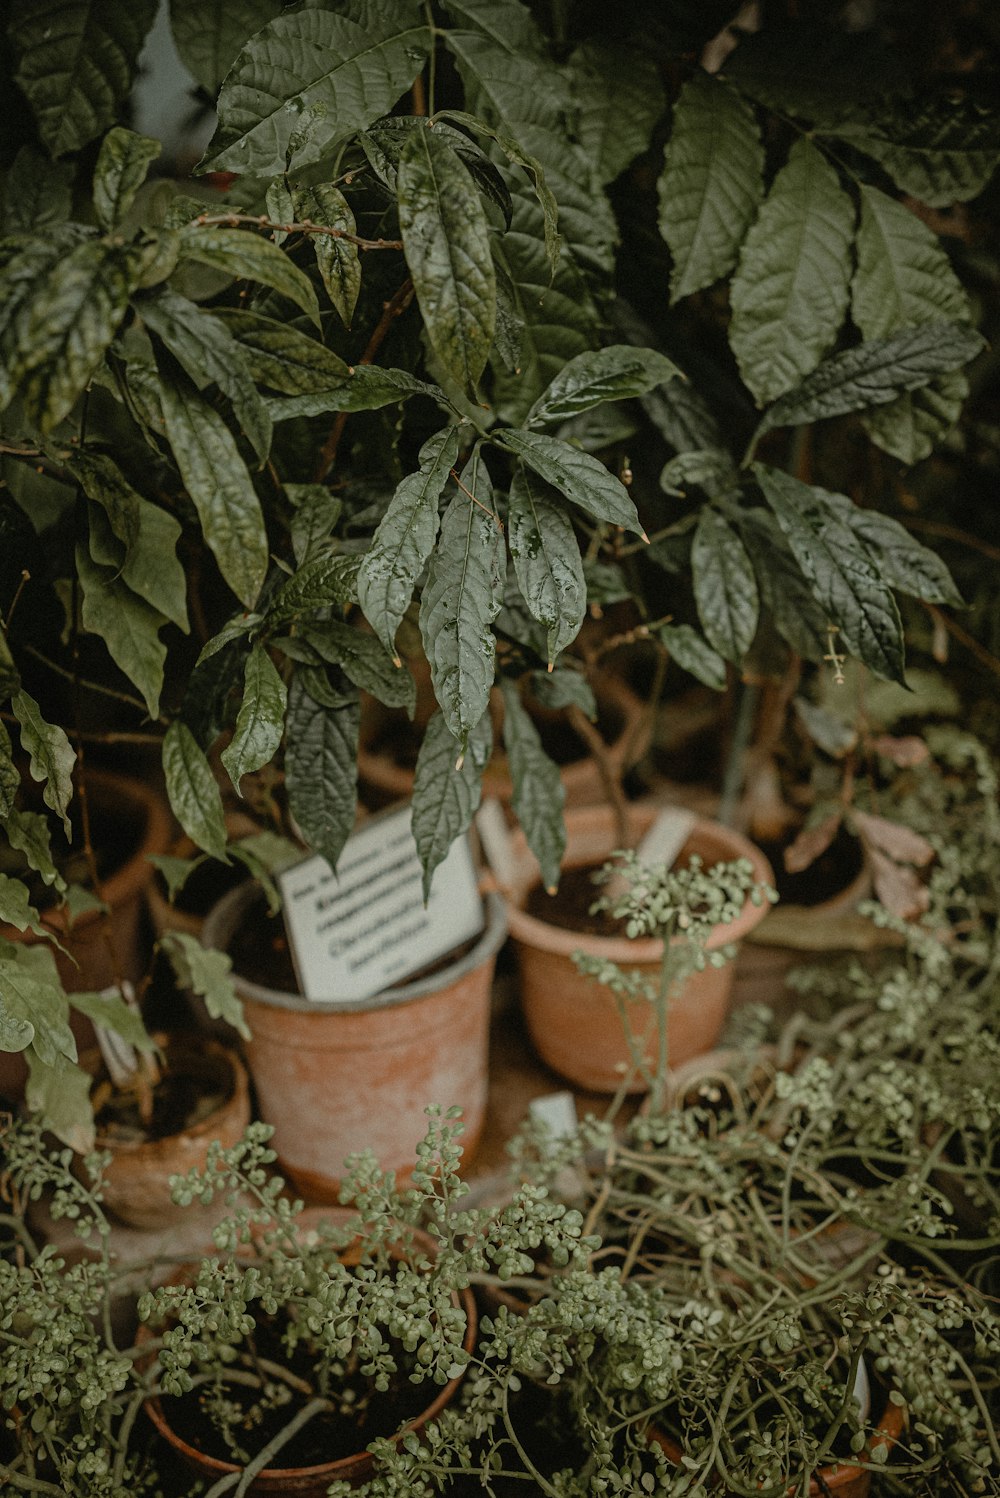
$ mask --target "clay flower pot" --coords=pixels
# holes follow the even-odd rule
[[[157,1041],[165,1050],[171,1070],[191,1077],[222,1094],[222,1101],[214,1110],[177,1133],[154,1139],[126,1139],[98,1132],[95,1148],[110,1151],[112,1158],[103,1179],[103,1203],[119,1220],[139,1229],[152,1229],[173,1220],[178,1210],[171,1200],[170,1176],[205,1166],[210,1143],[217,1141],[229,1149],[238,1142],[251,1118],[247,1073],[238,1056],[215,1041],[204,1037],[189,1039],[157,1036]],[[96,1077],[101,1071],[101,1055],[96,1049],[83,1054],[81,1064]]]
[[[514,882],[508,896],[508,921],[520,968],[522,1005],[532,1042],[542,1059],[558,1073],[583,1089],[614,1093],[631,1063],[628,1042],[614,996],[605,986],[577,971],[572,953],[581,951],[651,975],[658,974],[664,945],[659,939],[593,935],[565,929],[524,910],[528,895],[538,882],[538,872],[522,832],[512,835]],[[689,977],[670,1001],[668,1028],[670,1062],[673,1067],[712,1047],[727,1016],[734,969],[731,963],[719,969],[710,967]],[[563,869],[599,867],[615,848],[614,820],[608,807],[579,808],[566,815],[567,845]],[[697,819],[679,859],[698,853],[708,866],[742,857],[751,860],[757,882],[769,885],[773,873],[760,851],[746,839],[719,824]],[[709,944],[710,951],[742,939],[765,916],[768,905],[755,906],[748,900],[737,920],[715,930]],[[655,1025],[651,1005],[633,1000],[626,1005],[628,1027],[634,1037],[648,1037],[652,1047]],[[634,845],[657,818],[659,806],[635,807],[630,810],[630,839]],[[636,1077],[628,1091],[644,1092],[648,1084]]]
[[[283,1171],[303,1195],[319,1201],[336,1201],[342,1163],[348,1154],[371,1147],[383,1167],[403,1173],[413,1168],[415,1145],[425,1136],[427,1104],[458,1105],[463,1109],[465,1160],[470,1160],[485,1120],[491,984],[496,956],[506,934],[503,904],[495,895],[486,899],[486,925],[471,951],[436,972],[363,1000],[344,1003],[308,1001],[300,993],[268,988],[240,970],[240,928],[251,912],[256,893],[251,885],[232,890],[212,911],[202,932],[205,943],[233,955],[236,985],[252,1036],[244,1050],[258,1096],[261,1117],[275,1127],[272,1143]]]

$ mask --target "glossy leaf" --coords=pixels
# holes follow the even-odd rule
[[[301,636],[327,663],[339,665],[349,680],[387,706],[405,708],[412,716],[416,700],[415,682],[408,668],[396,666],[380,641],[350,624],[337,620],[328,620],[301,627]]]
[[[131,91],[140,50],[156,15],[156,0],[132,0],[126,5],[117,0],[14,0],[9,9],[9,36],[19,60],[15,79],[31,105],[47,148],[57,157],[85,146],[116,120],[117,113]]]
[[[126,584],[116,567],[101,566],[94,562],[87,548],[81,544],[76,547],[77,572],[82,589],[81,620],[83,629],[100,637],[117,665],[140,691],[151,719],[158,717],[160,696],[163,685],[166,648],[159,637],[159,631],[166,621],[162,614]]]
[[[196,669],[236,641],[253,634],[264,622],[264,616],[256,613],[245,613],[231,619],[213,636],[203,646],[196,662]]]
[[[760,404],[771,401],[807,376],[836,340],[847,306],[854,210],[834,171],[812,144],[804,138],[793,144],[787,165],[778,173],[756,221],[745,238],[731,289],[732,316],[729,337],[743,379]]]
[[[431,558],[420,607],[420,629],[435,691],[449,730],[463,747],[486,710],[494,673],[495,640],[490,627],[503,602],[503,537],[493,506],[492,486],[485,464],[477,453],[465,469],[461,481],[475,498],[458,489],[444,514],[438,542]]]
[[[465,134],[444,121],[452,116],[449,110],[435,115],[434,126],[435,133],[447,142],[463,162],[479,191],[498,208],[509,229],[512,212],[510,193],[500,172],[480,146]],[[360,142],[372,167],[392,192],[396,192],[399,157],[409,137],[415,129],[426,128],[426,118],[417,116],[389,116],[376,122],[363,135]],[[475,123],[481,133],[494,134],[486,131],[480,122]]]
[[[659,628],[658,635],[677,664],[704,684],[718,691],[724,690],[726,683],[726,671],[724,658],[689,625],[666,625]]]
[[[438,501],[458,456],[461,434],[456,426],[440,431],[426,441],[420,451],[418,471],[401,480],[377,528],[358,574],[358,597],[363,613],[389,653],[396,657],[395,636],[401,620],[410,603],[416,583],[433,548],[438,531]]]
[[[281,12],[283,0],[170,0],[170,24],[174,42],[182,62],[199,84],[214,98],[246,40]]]
[[[595,520],[622,528],[645,537],[633,503],[624,486],[596,459],[563,442],[540,433],[521,430],[506,430],[498,434],[497,441],[520,457],[524,463]]]
[[[844,496],[833,496],[838,508],[855,535],[859,537],[871,553],[884,579],[890,586],[927,602],[962,607],[963,600],[945,563],[932,551],[915,540],[900,522],[875,510],[859,508]]]
[[[181,826],[194,843],[215,858],[227,862],[224,812],[220,791],[207,758],[184,721],[176,720],[167,728],[162,747],[162,761],[167,793],[173,812]]]
[[[186,575],[176,552],[182,526],[166,511],[145,499],[130,485],[112,459],[104,454],[81,452],[74,455],[71,467],[88,497],[98,505],[106,516],[111,530],[123,548],[123,556],[116,557],[99,555],[91,541],[91,554],[96,562],[109,566],[118,564],[122,581],[145,602],[184,631],[188,629],[186,598]]]
[[[576,535],[559,494],[519,463],[512,479],[509,498],[508,537],[509,548],[521,593],[533,616],[546,627],[548,661],[551,666],[559,652],[577,637],[586,612],[587,600],[583,567]]]
[[[352,378],[350,369],[340,357],[313,338],[278,320],[240,309],[216,308],[211,312],[249,354],[255,379],[258,383],[292,396],[337,390],[348,385]]]
[[[19,724],[22,748],[29,757],[29,771],[32,778],[44,784],[43,797],[46,805],[60,816],[68,839],[71,835],[68,807],[73,795],[73,770],[77,758],[63,728],[57,724],[48,723],[43,717],[38,704],[30,694],[22,688],[11,697],[10,706]]]
[[[739,534],[719,512],[710,506],[701,509],[692,544],[693,585],[700,620],[710,644],[726,659],[738,663],[749,649],[756,631],[759,603],[754,569]]]
[[[358,364],[349,371],[347,381],[313,395],[308,394],[280,400],[273,399],[265,402],[275,421],[295,416],[309,416],[335,411],[375,410],[418,394],[427,395],[447,408],[447,399],[440,387],[416,378],[403,370]]]
[[[576,106],[576,135],[594,167],[596,179],[602,186],[613,182],[648,145],[665,106],[664,90],[655,58],[647,52],[604,39],[588,41],[576,49],[568,61]]]
[[[522,704],[515,684],[505,678],[501,683],[504,703],[504,742],[513,783],[512,806],[532,852],[539,863],[544,886],[551,892],[558,885],[566,841],[563,813],[565,791],[558,767],[543,750],[538,731]]]
[[[361,267],[358,247],[348,239],[322,234],[312,234],[310,238],[320,273],[330,301],[346,326],[350,328],[361,285]],[[311,188],[294,190],[292,197],[295,222],[309,221],[352,234],[357,233],[354,216],[343,194],[333,184],[320,184]]]
[[[874,118],[846,122],[829,130],[879,163],[900,189],[932,207],[943,207],[975,197],[989,182],[1000,160],[1000,126],[995,108],[982,108],[974,99],[950,93],[927,97],[923,102],[907,101],[890,114],[884,111]]]
[[[484,369],[493,339],[496,316],[496,290],[487,216],[466,169],[448,143],[431,128],[413,131],[401,155],[398,170],[399,219],[404,251],[430,343],[450,376],[465,390],[474,389]]]
[[[242,1003],[238,995],[232,975],[232,962],[227,954],[204,946],[196,937],[182,931],[168,931],[160,939],[160,946],[171,962],[182,990],[190,990],[203,999],[210,1018],[228,1023],[246,1040],[250,1040],[250,1031],[244,1017]]]
[[[431,41],[417,5],[406,0],[368,0],[344,14],[312,9],[280,15],[251,37],[237,57],[223,85],[218,102],[219,123],[200,169],[213,171],[228,170],[255,177],[270,177],[317,160],[332,143],[387,113],[421,69]]]
[[[316,703],[303,687],[297,672],[290,686],[287,725],[285,768],[289,807],[309,847],[326,859],[333,870],[354,825],[357,797],[357,769],[356,764],[360,708],[355,700],[333,710]]]
[[[99,224],[106,232],[115,229],[129,211],[139,190],[146,178],[150,164],[159,157],[162,147],[160,142],[116,125],[106,135],[101,146],[94,174],[93,193],[95,213]]]
[[[412,830],[423,872],[423,891],[425,902],[429,896],[433,875],[455,841],[467,831],[480,804],[483,773],[492,753],[492,728],[488,711],[470,732],[465,753],[450,731],[443,714],[439,710],[428,721],[417,758],[412,801]]]
[[[71,215],[74,168],[71,164],[51,160],[46,154],[30,144],[19,147],[6,173],[3,190],[2,221],[4,234],[37,234],[51,225],[61,224]]]
[[[837,626],[845,647],[880,676],[903,682],[903,639],[898,610],[883,573],[854,529],[840,502],[844,498],[807,484],[777,470],[754,464],[754,471],[763,491],[816,598],[828,615],[828,623]]]
[[[268,611],[268,622],[272,626],[309,618],[335,608],[343,609],[351,602],[355,601],[358,558],[341,554],[322,554],[303,565],[280,589]]]
[[[238,795],[243,775],[256,772],[272,760],[280,744],[284,726],[287,692],[284,682],[264,646],[256,641],[246,659],[243,696],[231,741],[221,755],[221,760]]]
[[[579,354],[564,367],[534,404],[528,414],[526,426],[541,427],[568,420],[604,402],[620,400],[644,394],[678,376],[680,372],[675,364],[657,351],[621,344]]]
[[[301,308],[314,323],[319,327],[319,308],[315,291],[308,278],[282,249],[272,241],[252,231],[192,223],[180,229],[180,255],[182,260],[192,260],[225,273],[236,279],[248,279],[269,287]]]
[[[790,547],[781,527],[773,514],[756,506],[741,512],[741,533],[752,558],[762,598],[772,617],[779,633],[799,655],[808,660],[819,661],[830,648],[826,629],[829,619]]]
[[[672,254],[671,301],[678,300],[719,280],[733,269],[741,245],[763,198],[764,151],[753,109],[732,87],[704,73],[696,73],[682,88],[676,104],[659,187],[659,225]]]
[[[135,300],[147,329],[159,337],[181,365],[193,383],[200,389],[213,382],[230,398],[236,417],[259,457],[265,459],[270,448],[271,420],[253,382],[249,364],[241,349],[221,322],[201,311],[195,304],[168,288],[162,287]]]
[[[262,511],[252,480],[231,433],[217,413],[204,402],[187,380],[161,377],[160,390],[168,437],[182,478],[198,512],[203,534],[217,561],[223,577],[243,603],[250,609],[261,590],[268,563],[268,546]]]
[[[300,565],[324,548],[331,538],[333,530],[342,512],[343,500],[321,484],[285,484],[285,493],[295,507],[289,526],[296,560]]]

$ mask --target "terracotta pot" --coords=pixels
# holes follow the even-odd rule
[[[347,1481],[353,1486],[359,1486],[373,1476],[374,1458],[366,1451],[361,1451],[340,1459],[304,1468],[264,1468],[253,1480],[247,1490],[248,1497],[297,1498],[324,1498],[330,1485],[336,1481]],[[153,1399],[144,1407],[161,1436],[187,1465],[210,1482],[241,1472],[244,1468],[211,1456],[190,1445],[170,1426],[161,1401]],[[462,1374],[438,1389],[432,1402],[391,1438],[396,1443],[411,1431],[419,1432],[451,1402],[462,1380]],[[476,1304],[471,1291],[467,1288],[452,1297],[465,1310],[467,1325],[463,1346],[470,1354],[475,1347],[477,1328]],[[311,1230],[327,1216],[336,1221],[343,1213],[332,1214],[322,1209],[308,1209],[297,1219],[300,1229]],[[433,1239],[418,1233],[418,1241],[430,1254],[436,1249]],[[141,1326],[137,1338],[139,1345],[153,1334],[147,1326]],[[348,1249],[340,1257],[347,1263],[358,1262],[358,1254]],[[172,1277],[172,1282],[184,1282],[184,1271]]]
[[[137,983],[148,965],[141,938],[144,893],[154,872],[148,856],[167,851],[173,825],[167,804],[158,793],[140,781],[105,771],[87,770],[87,788],[91,805],[105,820],[125,823],[128,840],[124,860],[103,882],[102,893],[111,910],[109,916],[95,910],[82,915],[69,926],[64,910],[43,911],[42,923],[56,935],[67,953],[52,948],[60,976],[67,993],[99,991],[113,984],[119,976]],[[13,1101],[23,1099],[27,1070],[23,1056],[0,1052],[0,1093]],[[79,1048],[94,1045],[94,1031],[89,1020],[73,1012],[70,1020]],[[10,926],[0,924],[0,938],[33,945],[44,939],[29,931],[21,932]]]
[[[103,1202],[119,1220],[139,1229],[154,1228],[170,1221],[179,1211],[170,1198],[170,1176],[205,1166],[209,1145],[216,1140],[228,1149],[238,1142],[251,1119],[247,1073],[238,1056],[215,1041],[204,1037],[191,1039],[156,1036],[158,1044],[165,1049],[171,1070],[184,1072],[225,1088],[224,1101],[210,1114],[180,1132],[160,1139],[131,1141],[98,1134],[95,1148],[112,1152],[112,1160],[104,1176]],[[100,1052],[94,1049],[81,1056],[81,1064],[96,1077],[102,1070]]]
[[[400,733],[407,721],[375,701],[366,699],[363,711],[358,754],[359,782],[367,789],[369,802],[379,807],[412,797],[415,770],[399,762],[392,752],[392,724],[398,721]],[[609,752],[612,767],[619,776],[640,759],[648,744],[650,729],[645,719],[642,702],[618,677],[604,673],[593,682],[599,706],[616,730]],[[563,765],[561,771],[567,807],[591,805],[604,799],[605,793],[595,762],[580,744],[580,757]],[[483,798],[496,797],[509,806],[514,792],[505,754],[500,748],[496,750],[483,776]],[[546,720],[561,721],[561,714],[532,705],[532,715],[541,727]]]
[[[658,973],[664,945],[659,939],[597,936],[566,930],[530,915],[522,908],[539,875],[522,832],[511,837],[515,875],[508,901],[508,920],[520,967],[522,1002],[530,1036],[541,1058],[553,1069],[583,1089],[615,1092],[630,1064],[629,1044],[611,990],[578,972],[571,955],[581,950],[651,976]],[[728,1013],[733,964],[694,973],[671,999],[668,1026],[670,1065],[678,1065],[713,1046]],[[563,868],[598,867],[615,847],[614,820],[608,807],[575,809],[566,816],[567,846]],[[752,861],[757,882],[771,883],[772,871],[760,851],[743,837],[715,823],[697,819],[680,858],[697,852],[708,865],[743,857]],[[767,904],[757,907],[748,900],[737,920],[717,929],[708,943],[711,950],[742,939],[766,914]],[[632,1036],[653,1039],[656,1025],[650,1004],[633,1000],[625,1007]],[[635,844],[652,824],[662,808],[637,805],[630,810],[630,840]],[[645,1092],[648,1084],[635,1078],[628,1091]]]
[[[871,1484],[871,1470],[863,1468],[851,1462],[839,1462],[819,1469],[810,1481],[809,1490],[810,1498],[823,1498],[832,1492],[839,1498],[867,1498]],[[870,1443],[870,1449],[891,1447],[900,1439],[905,1423],[905,1410],[888,1400]],[[674,1465],[679,1464],[683,1454],[682,1447],[670,1436],[652,1425],[648,1432],[650,1441],[658,1445]],[[797,1494],[801,1491],[801,1483],[796,1483],[788,1488],[788,1495]],[[724,1491],[719,1489],[719,1498],[725,1498]]]
[[[507,933],[502,901],[491,895],[486,902],[487,925],[469,953],[437,972],[358,1002],[309,1002],[298,993],[268,989],[236,971],[236,983],[251,1033],[245,1052],[257,1093],[262,1118],[275,1127],[273,1142],[281,1167],[303,1195],[320,1201],[336,1200],[342,1161],[351,1153],[371,1147],[384,1168],[403,1173],[413,1169],[416,1145],[425,1135],[427,1104],[458,1105],[463,1109],[465,1162],[472,1157],[484,1121],[487,1093],[488,1035],[491,987],[496,955]],[[206,944],[232,952],[239,967],[239,929],[257,893],[249,886],[231,891],[211,912],[202,934]]]
[[[240,862],[231,867],[212,860],[193,875],[194,879],[210,870],[214,877],[212,892],[200,891],[202,898],[195,902],[185,898],[188,893],[188,884],[182,889],[176,902],[171,902],[167,897],[166,886],[159,874],[155,872],[146,889],[146,902],[155,934],[158,938],[167,932],[180,932],[200,938],[207,910],[235,884],[249,877],[249,871]],[[260,824],[241,811],[228,811],[225,815],[226,841],[233,841],[254,835],[262,830]],[[172,842],[167,851],[171,856],[188,859],[197,856],[201,851],[190,837],[184,836]]]

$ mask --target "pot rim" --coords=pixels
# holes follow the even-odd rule
[[[579,949],[624,965],[659,964],[664,946],[661,938],[613,936],[571,931],[527,913],[521,906],[531,888],[540,881],[522,831],[518,829],[511,834],[513,855],[520,872],[514,889],[506,895],[507,919],[513,939],[547,952],[568,956]],[[762,851],[740,833],[712,820],[696,816],[685,849],[694,841],[696,853],[698,836],[728,843],[731,858],[747,858],[753,866],[756,883],[773,885],[773,872]],[[735,921],[714,928],[707,945],[709,951],[743,939],[773,908],[765,899],[758,907],[748,897]],[[609,834],[613,833],[613,815],[607,807],[589,807],[569,810],[564,814],[571,844],[563,861],[563,870],[585,867],[593,863],[592,852],[572,854],[572,823],[600,817],[606,823]],[[629,820],[635,830],[644,830],[665,807],[637,802],[629,807]]]
[[[309,1000],[300,994],[268,988],[235,971],[233,975],[241,997],[268,1007],[321,1015],[350,1014],[400,1007],[442,990],[457,982],[495,956],[507,936],[508,924],[504,902],[497,894],[484,895],[484,927],[469,952],[432,975],[382,992],[365,999],[338,1001]],[[202,944],[226,953],[238,930],[240,919],[260,891],[254,881],[247,881],[222,897],[205,918],[201,936]]]

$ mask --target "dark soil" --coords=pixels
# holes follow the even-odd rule
[[[603,887],[593,882],[593,876],[602,865],[594,865],[563,870],[556,895],[549,895],[540,882],[529,891],[524,908],[528,914],[541,921],[561,929],[604,937],[624,937],[626,933],[626,921],[614,918],[606,911],[591,913],[590,906],[602,895]]]
[[[188,1050],[172,1053],[169,1047],[166,1052],[166,1067],[153,1091],[153,1112],[150,1124],[144,1124],[141,1117],[138,1096],[134,1091],[109,1090],[106,1075],[98,1076],[92,1091],[95,1101],[105,1093],[96,1116],[98,1134],[112,1141],[158,1140],[178,1134],[195,1125],[222,1106],[232,1093],[231,1081],[213,1057]]]
[[[177,910],[193,916],[205,916],[222,897],[250,877],[244,864],[237,863],[227,866],[210,859],[193,870],[178,893],[173,903]],[[161,896],[167,898],[167,884],[157,872],[154,877]]]
[[[775,883],[781,904],[793,904],[810,907],[818,905],[841,893],[861,872],[863,861],[859,842],[841,827],[829,847],[806,869],[799,873],[790,873],[785,869],[784,858],[785,842],[759,842],[759,846],[769,860],[775,875]]]
[[[413,1385],[407,1375],[412,1363],[399,1343],[387,1342],[402,1369],[385,1393],[376,1393],[362,1374],[341,1381],[336,1391],[338,1397],[348,1388],[355,1395],[350,1416],[334,1410],[316,1415],[281,1451],[273,1465],[278,1468],[310,1467],[343,1459],[363,1451],[374,1438],[392,1435],[404,1422],[416,1418],[438,1396],[438,1387],[432,1383]],[[236,1439],[252,1457],[280,1432],[310,1397],[292,1390],[289,1402],[274,1409],[252,1412],[256,1389],[227,1383],[224,1395],[244,1412],[235,1429]],[[205,1405],[205,1395],[197,1393],[161,1399],[164,1416],[178,1435],[198,1450],[221,1461],[233,1463],[236,1459],[218,1432]],[[283,1365],[319,1392],[312,1356],[300,1345],[290,1357],[281,1342],[282,1321],[261,1315],[253,1338],[257,1356]]]

